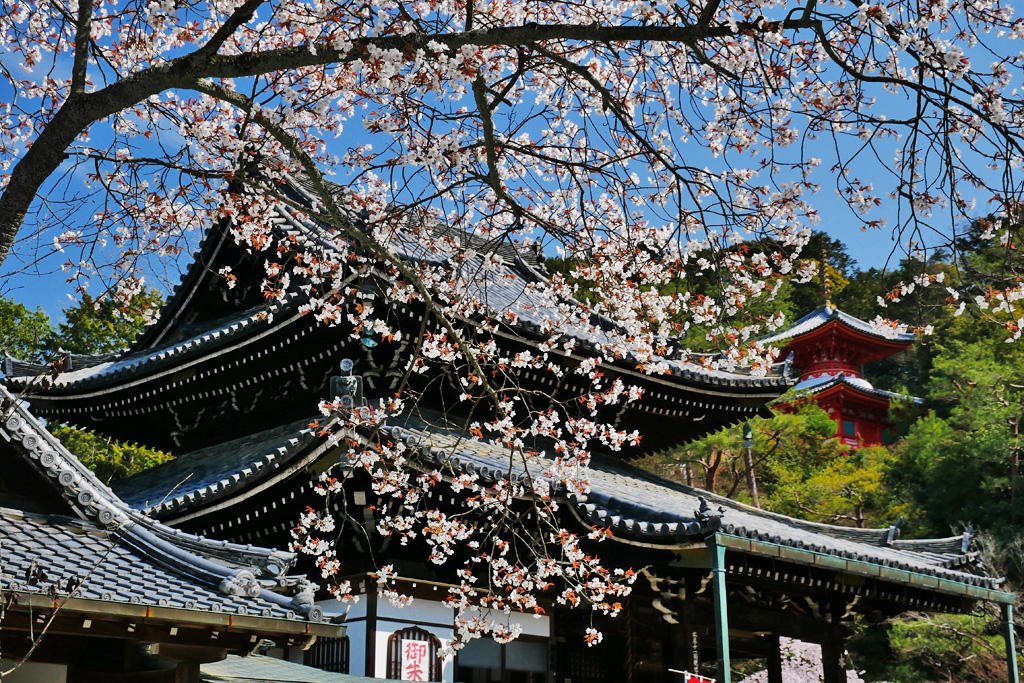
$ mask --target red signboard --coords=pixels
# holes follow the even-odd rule
[[[684,683],[715,683],[715,679],[703,676],[698,674],[694,674],[687,672],[682,672],[682,679]]]

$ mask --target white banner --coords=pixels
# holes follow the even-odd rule
[[[430,681],[429,642],[418,640],[401,639],[401,679],[408,681]]]

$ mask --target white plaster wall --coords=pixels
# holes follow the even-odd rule
[[[341,603],[334,599],[319,601],[315,604],[322,606],[327,611],[326,605],[331,604],[339,606],[343,612],[347,609],[347,619],[355,619],[366,616],[367,603],[367,599],[365,595],[358,595],[355,603]]]
[[[412,604],[404,607],[393,605],[388,599],[378,598],[376,610],[376,632],[374,642],[374,662],[365,662],[367,627],[366,619],[368,602],[365,595],[349,608],[346,630],[350,645],[350,673],[384,678],[387,667],[387,641],[392,634],[409,626],[418,626],[438,637],[443,648],[449,644],[454,636],[454,610],[442,602],[444,592],[438,590],[438,600],[418,598],[413,600]],[[490,613],[491,618],[521,625],[523,635],[551,638],[551,621],[549,617],[541,615]],[[442,662],[442,681],[449,682],[454,681],[454,657],[449,657]],[[337,605],[337,601],[319,601],[323,605]]]
[[[394,619],[404,621],[416,621],[442,625],[452,626],[454,622],[454,611],[443,603],[439,601],[415,598],[409,606],[396,606],[385,598],[379,598],[377,605],[377,619]]]
[[[346,633],[349,639],[349,673],[353,675],[374,675],[366,669],[366,625],[365,621],[359,621],[347,624]]]

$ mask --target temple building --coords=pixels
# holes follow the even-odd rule
[[[584,535],[594,527],[609,529],[609,539],[591,548],[607,567],[644,568],[619,618],[597,620],[606,638],[593,648],[582,641],[592,615],[544,602],[545,614],[512,614],[524,635],[508,644],[476,639],[451,657],[442,652],[455,636],[454,611],[444,602],[454,569],[429,563],[423,546],[394,544],[373,533],[383,501],[360,473],[331,504],[351,521],[340,530],[343,566],[361,599],[350,609],[319,593],[314,603],[323,619],[345,621],[344,637],[319,639],[303,655],[306,664],[327,670],[389,679],[407,675],[406,648],[412,643],[425,658],[424,680],[470,683],[598,683],[679,681],[678,671],[708,672],[729,683],[732,659],[767,657],[771,683],[781,682],[778,640],[783,635],[822,644],[827,683],[846,681],[841,647],[854,615],[877,621],[910,610],[966,613],[980,601],[998,602],[1009,620],[1013,596],[983,570],[969,535],[923,540],[901,540],[898,526],[864,529],[825,525],[774,514],[652,475],[629,461],[770,412],[766,405],[794,384],[780,366],[766,376],[711,370],[677,359],[661,377],[638,373],[633,358],[599,364],[604,375],[644,387],[642,398],[601,418],[645,434],[640,446],[620,452],[593,452],[587,495],[555,488],[563,525]],[[350,406],[394,393],[426,314],[416,305],[389,305],[371,274],[362,289],[403,331],[402,339],[363,344],[343,325],[327,328],[301,312],[299,295],[267,303],[256,286],[226,289],[218,271],[225,267],[258,283],[263,270],[259,257],[239,248],[223,225],[212,228],[194,262],[152,326],[124,354],[69,358],[67,369],[48,385],[33,381],[43,369],[9,359],[5,379],[43,417],[170,450],[176,459],[114,484],[114,490],[138,516],[175,530],[242,546],[285,547],[301,511],[317,498],[312,489],[321,471],[345,459],[346,444],[372,435],[345,432],[343,411],[323,419],[317,402],[334,397],[337,387],[352,387]],[[379,437],[402,443],[445,479],[430,502],[442,510],[462,510],[452,476],[469,472],[486,481],[545,477],[551,453],[511,468],[507,449],[463,430],[464,418],[448,384],[424,382],[419,405],[383,425]],[[463,320],[465,333],[492,340],[510,353],[537,348],[550,336],[539,325],[564,318],[574,301],[547,302],[529,286],[545,276],[540,255],[508,245],[482,245],[465,235],[466,249],[498,248],[504,263],[467,284],[491,309],[513,313],[487,332]],[[416,599],[401,609],[378,597],[373,572],[384,562],[394,566],[402,589]],[[325,228],[278,207],[279,239],[320,240]],[[604,332],[567,323],[560,331],[580,349],[598,348],[615,323],[607,320]],[[559,391],[551,377],[524,368],[514,380],[539,396]],[[389,247],[404,260],[440,258],[399,234]],[[568,367],[582,360],[576,350],[550,349],[553,361]],[[286,186],[295,201],[312,201],[299,181]],[[565,382],[587,381],[567,372]]]
[[[921,402],[916,398],[877,389],[864,377],[864,366],[910,348],[914,345],[914,335],[871,324],[841,311],[829,302],[798,320],[791,326],[759,341],[781,348],[781,357],[792,357],[792,363],[799,371],[799,382],[794,386],[793,401],[787,397],[773,408],[784,411],[794,410],[801,399],[809,399],[828,412],[836,422],[836,436],[842,443],[855,448],[893,443],[889,413],[892,401]]]
[[[201,664],[222,660],[229,654],[248,654],[262,645],[301,653],[320,636],[338,638],[345,627],[331,623],[314,603],[311,586],[304,576],[287,575],[297,558],[291,553],[200,537],[167,526],[132,509],[105,486],[5,389],[0,388],[3,419],[0,423],[0,631],[3,649],[0,671],[14,670],[6,680],[22,682],[79,683],[119,681],[198,682]]]

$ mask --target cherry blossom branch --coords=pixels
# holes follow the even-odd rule
[[[277,140],[302,166],[318,197],[324,204],[333,225],[359,244],[382,263],[386,263],[397,271],[415,287],[430,315],[434,316],[444,327],[462,353],[499,413],[503,412],[500,398],[495,390],[491,387],[471,345],[467,343],[449,318],[439,310],[427,285],[405,262],[366,233],[353,226],[337,205],[334,195],[328,187],[315,162],[288,132],[255,109],[251,100],[233,91],[205,80],[198,80],[192,85],[196,90],[212,97],[229,103],[253,115],[253,121]]]
[[[342,50],[329,43],[312,43],[307,46],[254,51],[235,55],[213,54],[208,48],[220,47],[220,38],[189,54],[144,69],[90,94],[73,91],[26,152],[12,168],[8,183],[0,198],[0,265],[4,262],[28,211],[40,188],[66,157],[66,150],[91,124],[166,90],[190,88],[197,79],[240,78],[308,67],[351,62],[364,57],[370,49],[408,51],[439,45],[451,51],[467,46],[525,46],[558,40],[604,42],[692,42],[709,38],[747,35],[813,27],[815,22],[800,19],[788,19],[775,23],[759,21],[707,27],[685,26],[532,25],[496,28],[449,34],[416,34],[359,38],[351,41],[351,47]],[[239,24],[260,4],[259,0],[250,0],[228,19]]]

